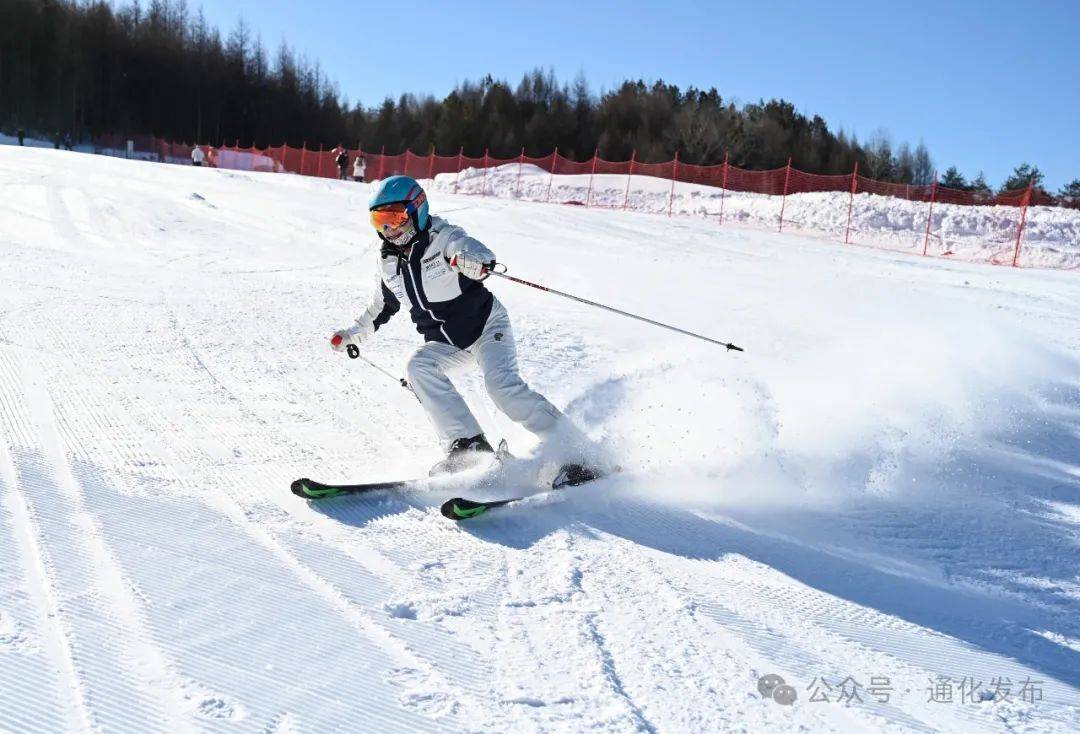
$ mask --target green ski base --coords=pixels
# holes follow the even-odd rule
[[[301,478],[292,482],[290,486],[292,493],[302,498],[311,500],[326,499],[348,495],[352,495],[381,490],[398,490],[406,488],[414,482],[404,481],[378,482],[373,483],[329,485],[306,478]]]
[[[605,476],[594,472],[585,481],[555,485],[549,489],[536,494],[491,501],[477,501],[458,497],[448,500],[441,505],[440,511],[443,516],[454,521],[460,521],[480,516],[495,508],[503,507],[511,504],[524,503],[529,500],[547,496],[552,492],[561,491],[568,488],[584,486]],[[622,472],[622,467],[615,467],[614,472]]]
[[[453,498],[443,503],[440,509],[441,514],[445,517],[456,521],[476,517],[485,513],[492,508],[505,505],[524,498],[516,498],[484,502],[470,500],[462,498]]]

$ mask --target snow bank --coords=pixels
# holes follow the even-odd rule
[[[842,242],[847,237],[848,209],[852,209],[850,242],[921,254],[926,243],[927,254],[965,260],[1012,264],[1021,209],[1007,206],[965,206],[935,203],[931,214],[929,204],[864,193],[852,197],[842,191],[790,194],[784,204],[784,229],[820,234]],[[671,180],[636,175],[628,184],[628,176],[599,174],[590,178],[589,174],[553,176],[531,164],[521,166],[508,164],[490,169],[468,169],[458,174],[438,174],[434,186],[441,190],[527,200],[561,202],[630,210],[666,214],[670,208],[673,214],[720,218],[722,209],[723,223],[769,229],[778,229],[782,201],[779,196],[727,191],[714,187],[675,182],[673,198]],[[1021,266],[1073,269],[1080,268],[1080,210],[1038,206],[1029,208],[1025,226]],[[929,242],[926,237],[928,216],[930,220]]]

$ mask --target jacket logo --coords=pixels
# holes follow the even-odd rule
[[[501,341],[503,337],[503,333],[496,333],[493,337],[495,341]]]
[[[433,258],[423,261],[422,269],[425,274],[442,274],[448,271],[446,265],[441,261],[440,257],[437,253]]]

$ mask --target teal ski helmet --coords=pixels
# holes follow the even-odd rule
[[[413,216],[418,231],[427,230],[429,222],[428,204],[426,194],[417,181],[411,177],[403,175],[396,175],[385,179],[375,187],[368,201],[369,210],[374,210],[388,204],[399,203],[405,203],[407,211]]]

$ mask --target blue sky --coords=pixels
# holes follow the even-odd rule
[[[886,2],[768,0],[729,2],[656,1],[590,2],[347,2],[343,0],[206,0],[201,4],[209,21],[227,33],[241,16],[271,49],[285,38],[294,49],[319,63],[350,101],[372,106],[402,92],[445,94],[458,82],[490,74],[516,84],[524,72],[536,66],[552,67],[561,80],[571,81],[581,70],[597,93],[627,78],[661,79],[684,86],[716,87],[725,98],[744,102],[783,96],[806,114],[820,114],[834,130],[842,128],[864,139],[884,127],[896,142],[925,140],[940,171],[954,163],[969,179],[982,169],[994,187],[1019,163],[1028,161],[1041,167],[1052,190],[1080,176],[1080,83],[1076,77],[1080,45],[1080,0]]]

